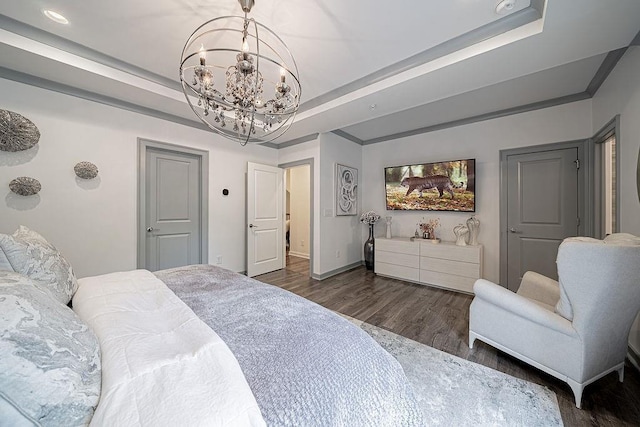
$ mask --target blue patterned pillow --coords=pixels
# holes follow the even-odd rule
[[[0,248],[0,271],[14,271],[5,254],[1,247]]]
[[[33,281],[18,273],[0,271],[0,411],[4,420],[14,425],[22,425],[29,422],[38,425],[80,426],[88,424],[98,403],[101,387],[101,372],[99,343],[91,330],[77,316],[73,311],[53,298],[49,293],[35,286]]]
[[[25,275],[32,279],[38,286],[42,286],[58,300],[64,304],[68,304],[78,287],[77,281],[70,265],[58,251],[46,239],[36,232],[31,230],[24,226],[20,226],[12,236],[0,234],[0,247],[4,252],[14,271]]]

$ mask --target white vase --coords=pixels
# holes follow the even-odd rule
[[[471,216],[466,222],[467,227],[469,232],[468,244],[474,246],[478,245],[478,238],[480,222],[475,216]]]
[[[386,237],[387,239],[391,239],[392,235],[391,234],[391,226],[392,218],[393,217],[389,216],[385,218],[386,220]]]
[[[455,226],[453,230],[455,235],[456,235],[456,240],[455,244],[459,246],[465,246],[467,245],[466,240],[466,236],[468,235],[469,231],[468,227],[462,224],[458,224],[460,225]]]

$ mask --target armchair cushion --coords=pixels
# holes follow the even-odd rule
[[[640,245],[640,237],[627,233],[616,233],[608,235],[604,238],[604,242],[607,244],[628,245],[632,246],[636,245]]]
[[[551,311],[538,304],[534,301],[508,290],[485,279],[478,279],[475,283],[473,288],[475,297],[488,302],[520,317],[525,318],[534,323],[554,330],[568,336],[575,336],[576,333],[570,322]]]
[[[570,321],[574,320],[573,319],[573,309],[563,285],[562,280],[559,281],[560,293],[560,297],[556,305],[555,310],[556,313]],[[569,242],[585,242],[597,244],[604,244],[604,241],[588,237],[573,237],[563,240]]]
[[[519,288],[517,294],[529,299],[536,301],[553,311],[560,297],[560,291],[558,282],[543,275],[532,271],[527,271],[523,277]]]

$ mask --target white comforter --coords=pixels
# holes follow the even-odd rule
[[[100,426],[132,426],[136,425],[169,426],[265,426],[264,421],[254,397],[234,356],[218,335],[204,323],[154,275],[144,269],[93,277],[79,280],[79,288],[73,299],[73,309],[95,332],[100,342],[102,355],[102,389],[100,401],[90,425]]]

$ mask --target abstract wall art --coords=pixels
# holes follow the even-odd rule
[[[358,171],[356,168],[338,164],[336,164],[336,215],[339,216],[356,215],[358,207],[357,198],[358,176]]]
[[[29,177],[18,177],[10,182],[9,187],[12,192],[22,196],[31,196],[37,194],[41,190],[41,186],[40,182],[36,179]]]
[[[90,162],[84,161],[77,163],[74,167],[75,174],[82,179],[93,179],[97,177],[98,173],[98,169],[96,165]]]
[[[33,122],[21,115],[11,111],[0,109],[0,151],[14,152],[26,150],[32,147],[38,143],[40,136],[40,132]]]

